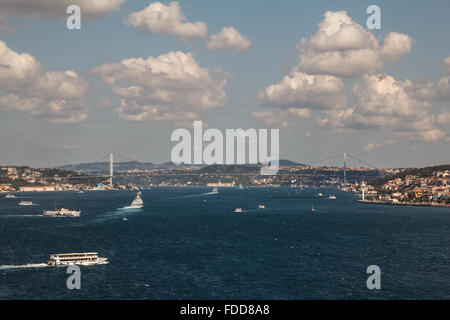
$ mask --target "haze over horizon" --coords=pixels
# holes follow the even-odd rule
[[[88,0],[63,0],[50,4],[44,0],[0,1],[0,163],[38,167],[49,167],[92,162],[111,151],[143,162],[162,163],[170,161],[172,131],[177,128],[192,129],[193,120],[202,120],[206,127],[219,129],[280,128],[280,158],[300,163],[310,163],[343,152],[348,152],[380,168],[422,167],[450,163],[450,43],[448,34],[450,2],[443,0],[426,3],[418,1],[324,1],[310,2],[212,1],[198,0],[171,2],[113,0],[92,5]],[[80,5],[82,11],[81,30],[68,30],[66,26],[66,7],[72,4]],[[366,29],[367,7],[373,3],[381,7],[381,30]],[[342,160],[337,160],[326,165],[341,165]]]

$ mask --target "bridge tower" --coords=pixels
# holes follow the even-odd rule
[[[348,153],[344,152],[344,169],[343,167],[344,173],[344,187],[348,186],[347,185],[347,154]]]
[[[110,178],[109,180],[110,184],[110,188],[113,188],[113,183],[114,167],[114,157],[113,153],[110,153]]]

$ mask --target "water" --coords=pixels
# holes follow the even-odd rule
[[[287,188],[220,189],[220,194],[211,194],[208,188],[155,188],[143,192],[144,210],[122,210],[134,200],[135,192],[40,193],[19,194],[39,205],[28,207],[17,206],[20,199],[0,199],[0,299],[353,299],[450,298],[450,210],[446,208],[428,208],[359,204],[354,194],[325,189],[301,191]],[[97,251],[100,256],[109,258],[110,264],[81,268],[81,290],[68,290],[66,268],[45,267],[49,253],[80,252]],[[82,209],[81,218],[60,218],[39,216],[44,209],[53,209],[55,200],[62,207]],[[378,265],[381,269],[381,290],[368,290],[366,286],[368,265]],[[331,193],[337,195],[337,200],[325,199]],[[241,207],[245,213],[232,213],[236,207]],[[257,210],[259,204],[265,205],[266,209]],[[325,195],[321,198],[314,195],[319,192]]]

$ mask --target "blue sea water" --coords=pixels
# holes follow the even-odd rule
[[[120,210],[133,200],[135,193],[122,191],[100,192],[22,193],[15,199],[0,198],[0,299],[432,299],[450,299],[450,209],[359,204],[354,194],[328,189],[254,188],[222,188],[219,194],[211,194],[209,188],[157,188],[142,192],[145,206],[142,210]],[[81,268],[81,290],[68,290],[66,268],[46,267],[47,254],[95,251],[110,260],[109,264]],[[41,217],[43,209],[53,209],[55,200],[61,206],[83,210],[80,218]],[[381,290],[368,290],[366,285],[368,265],[378,265],[381,269]],[[19,200],[31,200],[38,205],[28,207],[18,207]],[[325,199],[331,193],[337,196],[336,200]],[[236,207],[241,207],[244,213],[233,213]],[[259,204],[264,204],[267,209],[257,210]]]

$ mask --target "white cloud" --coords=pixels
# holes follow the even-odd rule
[[[70,5],[78,5],[81,9],[83,16],[94,17],[103,16],[112,11],[119,10],[121,5],[127,1],[125,0],[56,0],[0,0],[0,12],[5,15],[9,16],[13,15],[29,17],[51,16],[60,17],[67,17],[66,8]]]
[[[395,62],[411,51],[413,40],[410,36],[392,31],[386,35],[382,43],[375,38],[372,33],[352,20],[344,10],[340,12],[326,12],[324,21],[320,22],[318,32],[308,39],[302,39],[299,45],[299,62],[281,82],[269,86],[264,90],[259,92],[258,96],[264,105],[280,109],[293,108],[302,108],[310,111],[314,110],[318,112],[316,123],[322,131],[334,133],[354,133],[362,130],[383,131],[392,138],[384,142],[371,142],[364,148],[368,151],[405,140],[431,142],[444,140],[449,142],[450,138],[449,126],[450,114],[443,110],[435,116],[432,106],[433,101],[450,101],[450,76],[444,77],[435,82],[425,83],[413,82],[409,80],[400,81],[389,75],[375,72],[389,63]],[[287,128],[292,127],[295,117],[288,113],[267,111],[253,114],[255,118]],[[361,77],[353,86],[352,97],[353,105],[347,105],[347,97],[341,77]],[[443,60],[442,65],[450,70],[450,57]]]
[[[142,31],[157,34],[167,34],[179,36],[184,39],[199,38],[207,37],[208,33],[208,28],[204,22],[187,22],[184,14],[182,13],[178,2],[171,2],[168,6],[160,2],[154,2],[144,9],[130,14],[124,21],[126,25],[140,28]]]
[[[209,110],[225,105],[227,99],[224,88],[227,82],[222,74],[212,74],[207,68],[202,68],[194,58],[193,53],[169,52],[158,57],[138,58],[125,59],[117,63],[104,64],[93,69],[92,73],[99,76],[110,85],[114,93],[121,98],[121,105],[115,110],[121,119],[133,121],[162,121],[177,122],[177,121],[198,119],[198,112]]]
[[[407,89],[412,85],[410,80],[398,81],[391,76],[384,74],[365,75],[363,80],[354,85],[353,92],[357,98],[354,107],[341,110],[334,110],[324,111],[326,118],[319,118],[318,123],[325,129],[338,132],[361,130],[382,129],[387,131],[394,137],[415,141],[437,141],[443,139],[447,136],[448,124],[450,120],[450,113],[443,111],[437,115],[432,115],[430,103],[416,98],[417,94],[411,94]],[[366,145],[366,150],[385,145],[385,144]]]
[[[405,91],[405,87],[408,82],[404,82],[398,81],[391,76],[384,74],[373,74],[371,75],[365,75],[361,81],[356,83],[353,88],[353,92],[356,98],[356,103],[352,108],[348,108],[344,110],[331,110],[326,113],[328,128],[353,129],[352,130],[386,128],[394,128],[405,123],[409,124],[413,121],[426,117],[429,112],[430,104],[417,100],[412,97]]]
[[[404,55],[410,52],[413,41],[408,35],[392,32],[386,36],[382,45],[378,41],[368,30],[353,21],[345,11],[335,12],[328,12],[324,14],[325,18],[319,25],[318,31],[309,39],[302,39],[299,45],[299,61],[289,74],[279,83],[270,85],[264,90],[259,92],[258,96],[264,105],[279,108],[305,108],[318,111],[322,114],[317,118],[317,124],[325,130],[342,131],[370,128],[376,128],[395,125],[398,121],[397,117],[408,116],[428,105],[407,95],[402,84],[397,84],[395,79],[378,75],[370,75],[370,72],[381,68],[387,63],[396,61]],[[353,77],[366,75],[362,84],[357,84],[353,90],[358,102],[355,107],[347,107],[347,94],[341,77]]]
[[[88,111],[84,104],[84,97],[88,87],[87,83],[82,79],[72,70],[46,72],[40,63],[34,57],[27,53],[18,53],[9,48],[3,41],[0,41],[0,89],[5,93],[0,98],[0,108],[9,111],[14,111],[25,113],[28,119],[35,120],[39,120],[56,123],[61,122],[65,123],[78,122],[86,119]]]
[[[448,73],[450,73],[450,57],[445,58],[442,62],[442,65],[447,68]]]
[[[389,139],[385,141],[380,143],[376,143],[370,142],[364,149],[364,150],[369,151],[371,151],[377,148],[378,148],[382,147],[396,144],[397,142],[392,139]]]
[[[319,28],[316,34],[309,39],[302,39],[299,45],[300,54],[299,69],[305,72],[313,74],[328,74],[343,77],[353,77],[362,75],[368,72],[377,70],[383,67],[386,63],[397,61],[402,56],[410,52],[413,40],[410,36],[403,34],[392,32],[387,35],[382,46],[379,44],[377,39],[367,30],[362,26],[356,23],[349,17],[345,11],[335,12],[326,11],[324,21],[318,24]]]
[[[302,108],[328,109],[341,108],[346,105],[346,99],[344,87],[342,80],[336,77],[327,75],[312,75],[293,70],[289,75],[285,76],[281,82],[277,84],[271,85],[262,91],[258,92],[258,96],[264,105],[281,108],[287,108],[291,107]]]
[[[206,48],[211,51],[224,50],[230,50],[241,51],[248,50],[251,46],[251,41],[247,39],[238,32],[235,28],[231,27],[224,27],[220,32],[216,34],[211,36],[209,41],[206,44]]]
[[[415,83],[408,80],[405,83],[405,90],[412,96],[419,100],[426,101],[435,102],[450,101],[450,76],[444,76],[439,79],[435,82],[427,82],[429,83],[417,82]],[[445,67],[448,67],[450,71],[450,57],[443,60],[441,64]]]
[[[391,76],[384,74],[374,74],[372,75],[365,75],[362,82],[356,83],[353,89],[358,101],[357,104],[358,111],[366,115],[380,115],[393,117],[410,116],[422,116],[427,110],[430,105],[428,103],[417,100],[408,95],[404,88],[406,84],[396,80]]]

